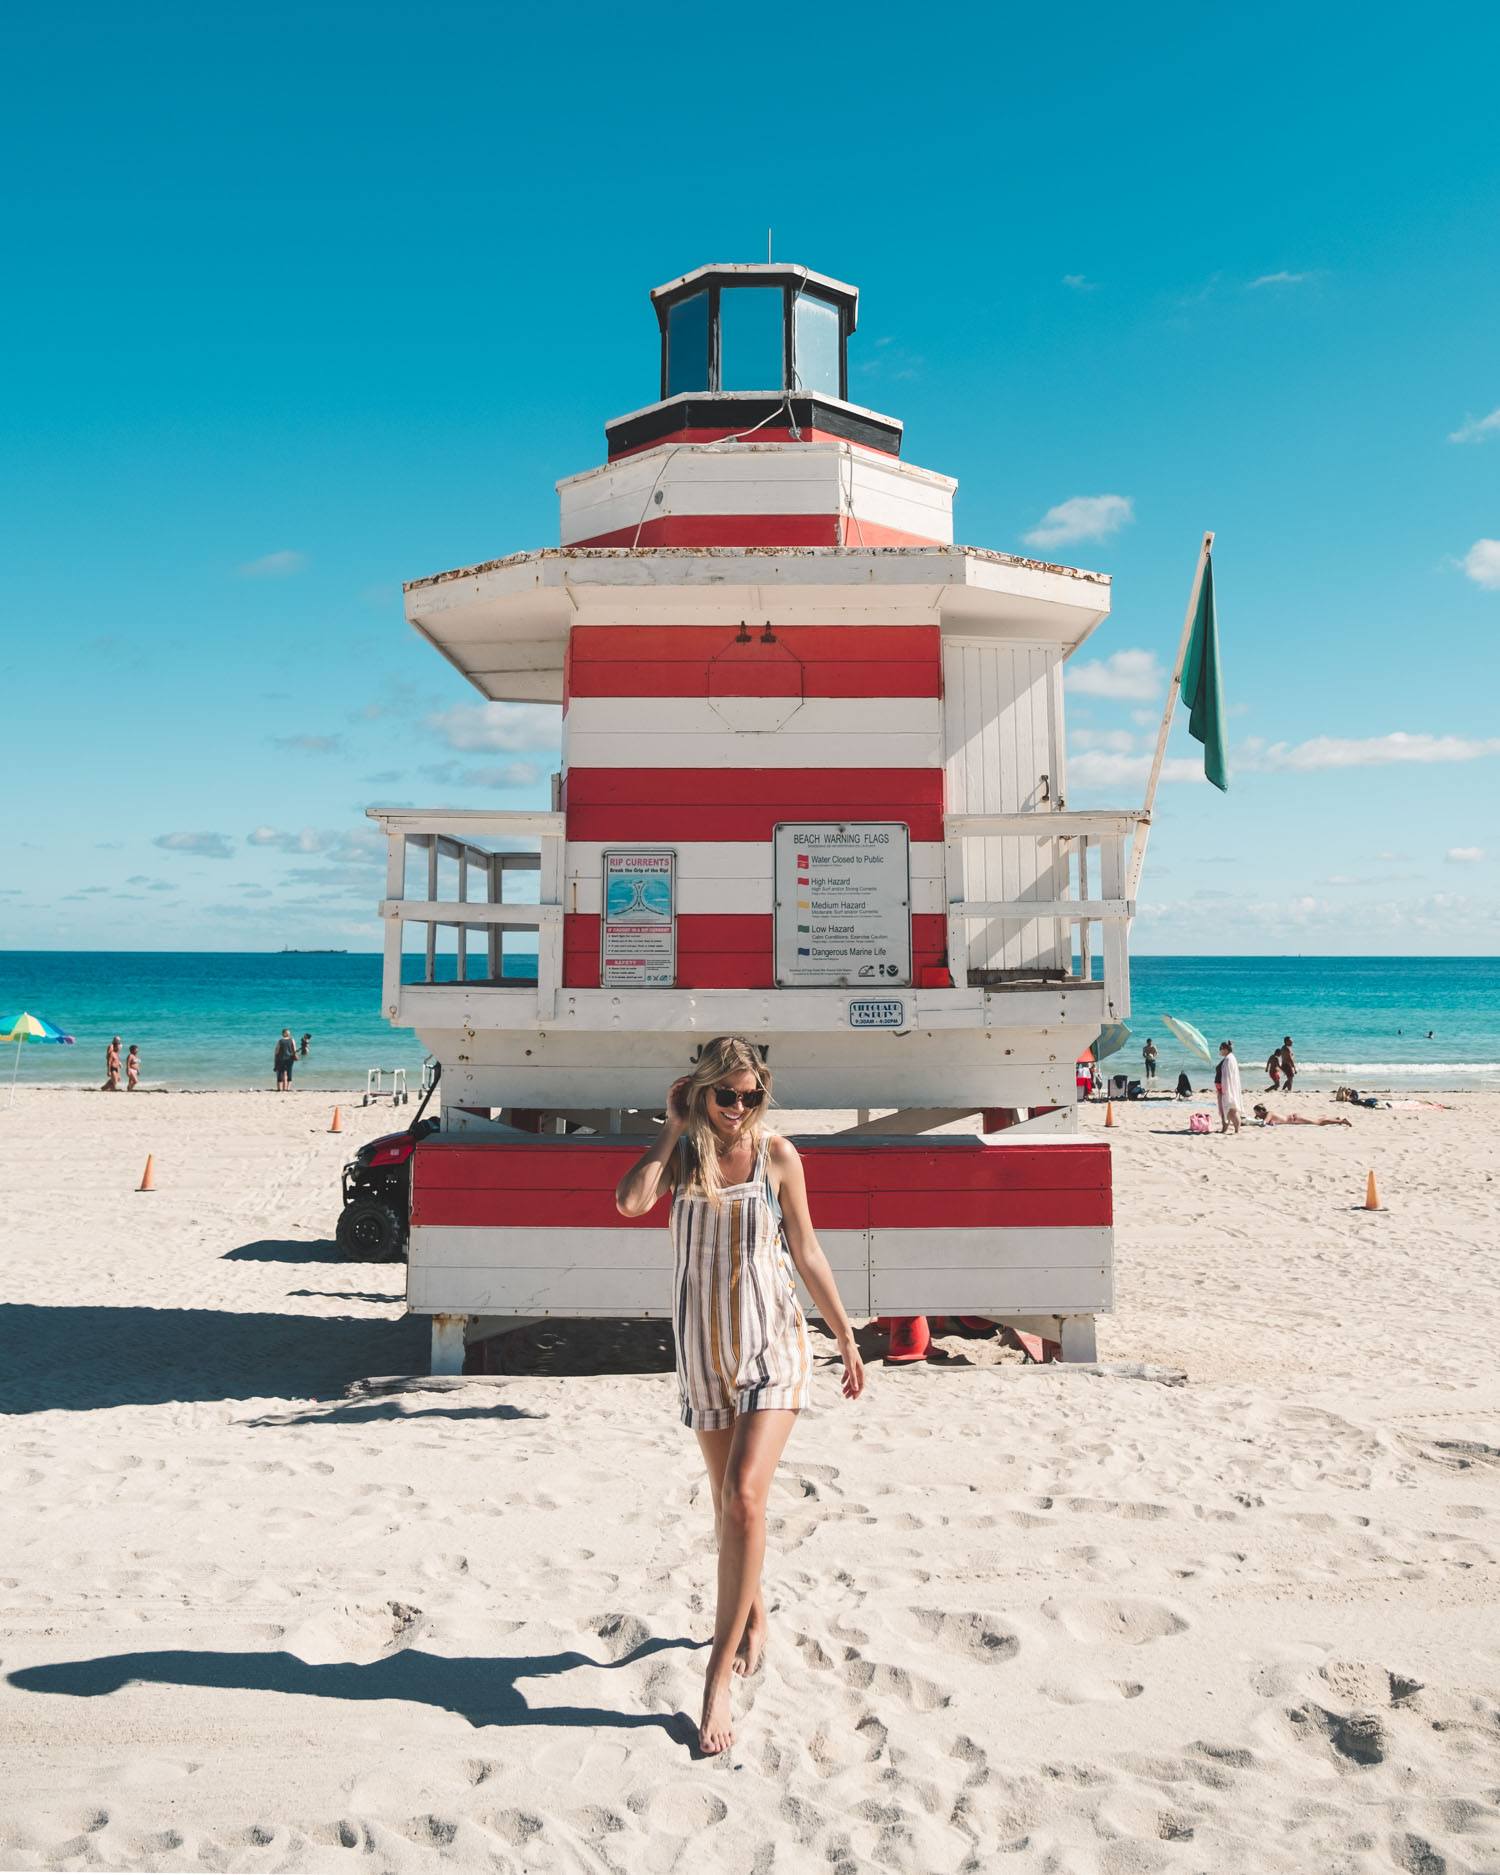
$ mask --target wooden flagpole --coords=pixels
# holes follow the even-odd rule
[[[1203,537],[1173,671],[1167,695],[1148,781],[1142,819],[1137,824],[1134,835],[1125,896],[1132,900],[1137,897],[1155,802],[1173,715],[1180,690],[1183,670],[1205,571],[1214,541],[1213,531],[1206,531]]]

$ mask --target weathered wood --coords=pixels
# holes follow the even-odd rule
[[[462,1313],[434,1313],[431,1325],[431,1353],[430,1370],[434,1375],[461,1374],[464,1365],[466,1315]]]

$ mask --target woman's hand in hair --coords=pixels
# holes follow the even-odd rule
[[[675,1081],[669,1089],[666,1105],[666,1125],[675,1127],[679,1132],[686,1126],[688,1116],[688,1092],[692,1076],[684,1076]]]

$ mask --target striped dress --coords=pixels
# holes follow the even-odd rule
[[[696,1430],[728,1429],[738,1414],[763,1409],[802,1409],[809,1401],[810,1353],[806,1326],[785,1248],[780,1211],[767,1168],[769,1139],[763,1139],[750,1180],[723,1188],[719,1201],[680,1189],[674,1194],[670,1224],[674,1258],[674,1325],[682,1423]]]

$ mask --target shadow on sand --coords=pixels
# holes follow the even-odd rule
[[[429,1360],[429,1329],[423,1318],[378,1319],[134,1306],[45,1307],[12,1303],[0,1308],[0,1411],[16,1413],[234,1399],[326,1399],[342,1394],[351,1382],[371,1375],[424,1374]]]
[[[349,1265],[355,1261],[344,1254],[333,1240],[258,1240],[226,1251],[221,1260],[272,1262],[299,1264],[327,1263]]]
[[[7,1683],[23,1691],[88,1698],[111,1695],[127,1685],[193,1686],[221,1690],[263,1691],[350,1701],[395,1700],[450,1710],[474,1726],[530,1726],[658,1728],[690,1747],[697,1746],[697,1727],[683,1714],[636,1713],[569,1704],[531,1706],[516,1683],[554,1677],[581,1668],[608,1670],[625,1667],[668,1649],[696,1649],[703,1643],[665,1638],[648,1640],[615,1661],[598,1661],[576,1650],[549,1655],[448,1658],[411,1648],[370,1663],[310,1664],[285,1651],[229,1652],[178,1650],[143,1651],[25,1667],[9,1673]]]

